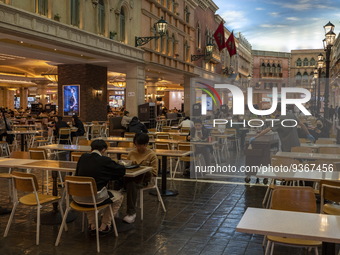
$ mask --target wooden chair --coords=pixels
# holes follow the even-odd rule
[[[173,173],[172,178],[174,178],[178,168],[180,167],[180,163],[183,162],[189,162],[194,164],[194,166],[199,165],[204,165],[204,164],[200,162],[200,157],[195,155],[193,152],[193,155],[186,156],[182,157],[179,157],[174,170]],[[179,143],[177,147],[178,150],[185,151],[194,151],[195,146],[191,146],[191,144],[189,143]],[[197,179],[197,174],[195,171],[196,177]]]
[[[308,147],[292,147],[291,150],[291,152],[297,152],[310,153],[314,153],[318,150],[316,148]]]
[[[61,141],[66,141],[70,144],[72,144],[71,137],[71,129],[69,128],[60,128],[59,131],[58,143],[59,145]]]
[[[90,146],[92,142],[91,140],[82,139],[78,141],[78,145],[81,145]]]
[[[315,196],[312,187],[284,187],[280,186],[282,187],[274,188],[270,207],[271,209],[301,212],[312,213],[316,213],[316,209],[317,209]],[[323,243],[319,241],[308,240],[293,238],[279,237],[269,235],[266,237],[268,241],[265,253],[265,255],[273,254],[275,244],[292,246],[297,247],[304,247],[314,249],[316,255],[318,254],[318,247]]]
[[[129,142],[121,141],[123,142],[118,142],[117,147],[131,148],[135,147],[134,146],[133,142]]]
[[[172,134],[171,139],[176,140],[182,141],[186,141],[187,137],[186,136],[178,135],[173,135]]]
[[[328,139],[326,140],[327,139],[324,140],[320,138],[318,140],[317,139],[315,143],[318,144],[334,144],[334,141]]]
[[[320,147],[319,149],[319,153],[328,154],[340,154],[340,148],[333,147],[335,148],[329,147]]]
[[[170,150],[171,148],[170,144],[168,143],[162,143],[158,142],[154,144],[154,148],[157,149],[166,150]],[[172,176],[172,162],[173,158],[172,157],[168,157],[170,161],[170,176]],[[161,156],[158,156],[159,162],[161,162],[162,158]]]
[[[61,196],[55,196],[43,194],[38,193],[38,188],[39,188],[36,176],[32,174],[28,173],[16,172],[12,172],[13,192],[13,208],[7,224],[4,236],[5,237],[7,236],[18,204],[20,203],[27,206],[33,206],[37,207],[37,217],[36,240],[36,245],[39,245],[40,231],[40,208],[45,205],[49,205],[50,204],[58,201],[60,210],[63,216],[63,211],[61,203]],[[29,193],[23,196],[18,199],[17,191]]]
[[[4,141],[0,141],[0,144],[1,156],[8,156],[10,155],[10,151],[8,143]]]
[[[97,124],[96,124],[92,126],[91,129],[91,139],[93,139],[97,137],[100,137],[102,133],[102,132],[101,128],[102,129],[101,125]]]
[[[140,189],[140,200],[141,216],[141,220],[143,220],[143,208],[144,210],[143,203],[143,192],[147,190],[154,189],[156,189],[157,194],[158,198],[158,200],[161,204],[164,212],[166,212],[166,210],[162,197],[161,197],[159,189],[157,183],[157,179],[156,177],[152,177],[151,181],[148,186],[145,187]]]
[[[162,132],[170,132],[172,130],[170,126],[163,126],[162,128]]]
[[[78,162],[79,158],[84,154],[87,152],[71,152],[71,161],[73,161]]]
[[[129,138],[134,138],[134,137],[136,134],[137,133],[129,132],[125,132],[124,135],[124,137]]]
[[[108,207],[110,211],[114,230],[116,237],[118,234],[116,226],[112,209],[111,204],[107,204],[99,206],[97,206],[95,196],[97,193],[97,188],[95,180],[91,177],[70,176],[66,176],[65,179],[66,203],[66,210],[59,231],[55,244],[55,246],[58,246],[62,235],[63,229],[66,224],[67,215],[71,209],[83,213],[83,218],[82,231],[84,231],[84,213],[95,211],[95,218],[96,230],[97,252],[100,252],[99,235],[98,215],[100,211]],[[92,199],[93,207],[83,206],[74,202],[74,201],[70,202],[70,195],[80,197],[91,197]],[[114,195],[118,198],[118,193]]]
[[[190,128],[188,127],[182,127],[180,130],[181,133],[189,133],[190,132]]]
[[[323,181],[320,181],[320,192],[321,196],[320,209],[320,213],[335,215],[340,215],[340,205],[339,207],[340,199],[340,181],[321,180]]]
[[[156,139],[170,139],[170,135],[168,134],[157,134],[156,137]]]

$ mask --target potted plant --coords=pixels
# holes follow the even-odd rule
[[[61,17],[61,16],[57,13],[55,14],[53,19],[56,21],[60,21]]]

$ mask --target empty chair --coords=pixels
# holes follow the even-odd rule
[[[124,135],[124,137],[129,138],[134,138],[134,137],[136,133],[129,132],[125,132]]]
[[[0,144],[1,156],[8,156],[10,155],[10,151],[8,143],[4,141],[0,141]]]
[[[170,139],[170,135],[168,134],[157,134],[156,137],[158,139]]]
[[[321,197],[320,208],[320,213],[335,215],[340,215],[340,205],[339,207],[340,199],[340,182],[338,181],[323,180],[321,181],[320,182],[320,193]]]
[[[101,129],[102,128],[101,125],[97,124],[94,124],[91,128],[91,139],[98,137],[100,137],[102,132]]]
[[[162,132],[170,132],[171,131],[171,127],[169,126],[163,126],[162,128]]]
[[[66,144],[64,143],[68,144],[72,144],[71,137],[71,129],[69,128],[60,128],[59,131],[58,144],[62,144],[60,143]]]
[[[40,210],[42,206],[50,204],[58,201],[60,210],[63,216],[63,210],[61,204],[60,196],[55,196],[43,194],[38,193],[38,184],[36,176],[32,174],[28,173],[16,172],[12,172],[13,192],[13,208],[7,224],[4,236],[5,237],[7,236],[15,213],[17,207],[20,203],[27,206],[33,206],[37,207],[37,217],[36,240],[36,245],[39,245],[40,231]],[[18,199],[17,191],[29,193],[23,196]]]
[[[322,139],[320,138],[314,143],[319,144],[334,144],[334,141],[329,139]]]
[[[159,189],[157,183],[157,178],[153,176],[149,184],[145,187],[140,189],[140,198],[141,216],[141,220],[143,220],[143,213],[144,209],[143,202],[144,201],[143,196],[143,192],[147,190],[154,189],[156,189],[158,200],[161,204],[164,212],[166,212],[166,210],[162,197],[161,197]]]
[[[175,140],[184,141],[188,140],[187,139],[187,137],[186,136],[178,135],[173,135],[172,134],[171,139]]]
[[[90,146],[92,141],[90,140],[82,139],[78,141],[78,145],[81,145]]]
[[[281,186],[281,187],[274,188],[272,196],[271,204],[270,209],[280,210],[291,211],[311,213],[316,213],[316,201],[314,193],[312,187],[285,187]],[[318,241],[308,240],[293,238],[280,237],[268,235],[267,238],[268,241],[266,249],[265,255],[273,254],[275,244],[292,246],[297,247],[301,247],[310,248],[314,249],[316,255],[318,254],[318,248],[322,243]]]
[[[319,149],[319,153],[328,154],[340,154],[340,148],[332,147],[320,147]]]
[[[71,161],[73,161],[78,162],[79,158],[86,152],[71,152]]]
[[[97,205],[95,197],[97,193],[97,186],[95,180],[91,177],[70,176],[66,176],[65,180],[66,202],[66,210],[59,231],[55,244],[55,246],[58,246],[60,241],[63,229],[66,224],[67,215],[71,209],[84,213],[95,212],[96,237],[97,245],[97,252],[100,252],[99,236],[99,232],[98,215],[100,211],[108,207],[110,211],[114,230],[115,236],[119,236],[117,231],[111,204]],[[70,202],[70,195],[72,196],[92,198],[93,207],[90,207],[75,203],[74,201]],[[118,192],[113,195],[119,199]],[[83,223],[82,231],[84,231],[84,216],[82,225]]]
[[[118,142],[117,147],[131,148],[135,147],[134,146],[133,142],[129,142],[121,141],[123,142]]]

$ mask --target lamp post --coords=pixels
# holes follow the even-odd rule
[[[206,52],[205,54],[195,55],[191,55],[191,62],[196,61],[201,58],[204,57],[206,57],[211,56],[213,49],[214,45],[210,43],[209,42],[206,46]]]
[[[318,69],[317,66],[314,70],[314,80],[313,78],[314,84],[313,83],[314,87],[314,93],[313,108],[313,112],[315,116],[317,113],[317,97],[318,99],[317,92],[317,85],[318,73]]]
[[[161,18],[155,25],[156,30],[159,35],[147,37],[135,37],[135,47],[141,46],[144,45],[153,39],[157,39],[160,38],[165,35],[167,28],[168,23],[161,17]]]
[[[327,37],[323,40],[324,46],[324,48],[326,52],[326,57],[325,61],[326,65],[326,76],[324,98],[324,118],[328,119],[329,117],[329,106],[328,108],[329,100],[329,82],[330,74],[329,76],[330,66],[330,55],[332,47],[334,44],[336,35],[333,31],[334,29],[334,25],[330,22],[329,22],[324,26],[325,32],[325,37]]]
[[[248,83],[248,87],[250,87],[250,84],[252,76],[251,76],[249,73],[247,77]]]
[[[320,84],[321,76],[321,72],[323,67],[324,59],[323,54],[320,53],[318,56],[318,88],[317,105],[317,110],[316,112],[318,116],[320,113],[320,107],[321,109],[320,101],[321,91],[320,93],[321,88],[320,90],[321,85]]]

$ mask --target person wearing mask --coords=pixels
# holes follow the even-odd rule
[[[77,128],[77,131],[71,133],[72,138],[78,136],[83,136],[85,134],[85,130],[84,126],[82,122],[77,115],[73,115],[72,118],[72,122],[73,126]]]
[[[124,113],[124,114],[121,121],[121,125],[126,129],[128,128],[128,126],[132,119],[132,117],[129,117],[129,112],[125,110]]]
[[[148,183],[152,181],[152,177],[158,177],[158,160],[156,155],[154,151],[148,148],[149,140],[149,136],[144,133],[137,133],[134,137],[133,141],[135,149],[130,152],[127,157],[128,160],[132,160],[134,164],[145,166],[152,166],[152,171],[139,176],[134,178],[128,177],[124,178],[127,194],[127,214],[122,221],[129,223],[134,223],[136,216],[136,207],[137,195],[138,189],[148,185]]]
[[[278,104],[276,110],[274,114],[279,120],[274,123],[273,127],[269,127],[265,129],[261,132],[255,136],[249,139],[250,145],[255,139],[264,135],[270,131],[277,132],[281,143],[281,150],[284,152],[290,152],[292,147],[299,147],[300,144],[297,127],[292,125],[294,125],[293,121],[285,121],[285,126],[281,125],[281,122],[286,119],[290,119],[295,120],[305,133],[308,139],[314,143],[315,139],[309,132],[306,126],[291,112],[287,112],[286,115],[281,115],[281,104]]]
[[[112,208],[113,214],[117,213],[123,201],[123,196],[118,191],[108,190],[106,187],[110,180],[120,180],[125,174],[126,170],[124,166],[118,164],[108,157],[104,155],[107,148],[106,141],[98,139],[93,141],[91,144],[91,153],[83,154],[78,161],[76,169],[76,176],[82,176],[94,178],[97,188],[96,201],[97,207],[106,204],[111,204]],[[109,207],[107,207],[102,211],[103,213],[99,230],[101,234],[106,234],[111,233],[113,229],[111,225],[112,221]],[[87,215],[89,226],[89,230],[91,234],[95,234],[95,213],[90,211]],[[73,196],[73,200],[78,204],[92,206],[92,197],[86,198]]]
[[[127,131],[127,132],[138,133],[148,133],[148,131],[145,125],[139,121],[138,117],[134,116],[128,126]]]

